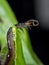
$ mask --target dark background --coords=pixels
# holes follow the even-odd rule
[[[45,65],[49,65],[48,58],[49,54],[48,56],[49,49],[48,51],[49,44],[48,46],[49,40],[49,28],[48,30],[44,29],[43,30],[43,26],[42,28],[39,24],[39,26],[34,28],[33,26],[31,30],[29,30],[29,32],[32,44],[32,46],[34,49],[34,50],[38,56],[44,64]],[[37,1],[38,1],[40,0],[35,1],[37,0],[8,0],[9,3],[15,14],[17,19],[18,19],[19,22],[24,22],[30,19],[38,19],[40,24],[41,20],[39,17],[41,16],[36,12],[36,8],[37,9],[35,5]],[[43,17],[45,16],[44,14]],[[43,2],[44,2],[44,1],[43,0]],[[38,3],[38,5],[39,5],[39,4]],[[40,6],[41,6],[41,5],[40,4]],[[38,9],[38,11],[39,11],[39,10]],[[41,12],[41,11],[40,10],[40,12]],[[45,11],[45,13],[46,13],[46,12]]]

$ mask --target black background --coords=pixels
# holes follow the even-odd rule
[[[34,49],[34,50],[38,56],[44,64],[45,65],[49,65],[48,58],[49,54],[48,56],[49,49],[48,51],[49,44],[48,46],[49,40],[49,30],[47,30],[47,31],[41,28],[39,24],[39,26],[34,28],[32,27],[31,31],[30,29],[29,32],[32,44],[32,46]],[[18,19],[19,22],[24,22],[30,19],[37,19],[35,13],[34,0],[8,0],[8,2],[10,5],[15,14],[17,19]]]

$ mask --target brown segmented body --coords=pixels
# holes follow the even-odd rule
[[[13,36],[12,27],[8,30],[7,34],[7,38],[8,48],[8,52],[6,60],[4,65],[10,65],[11,60],[14,59],[14,53],[15,55],[14,49],[15,51],[14,45]]]

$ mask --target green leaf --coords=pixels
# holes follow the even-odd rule
[[[0,44],[1,48],[0,55],[0,59],[2,59],[2,61],[3,65],[6,59],[6,56],[8,53],[7,38],[7,33],[8,29],[12,26],[12,31],[14,35],[13,39],[15,43],[15,51],[14,49],[15,53],[15,59],[12,59],[12,61],[10,61],[10,65],[43,65],[43,64],[36,55],[31,46],[31,44],[29,36],[28,31],[24,28],[21,29],[14,26],[14,25],[18,23],[18,22],[15,16],[12,11],[12,10],[9,5],[7,1],[1,0],[0,1]]]
[[[13,31],[15,44],[16,51],[15,49],[16,53],[16,60],[15,58],[16,62],[17,65],[20,65],[18,64],[17,63],[17,61],[20,61],[18,63],[21,63],[19,64],[22,65],[43,65],[43,64],[36,55],[31,46],[31,44],[28,32],[25,28],[20,29],[22,28],[18,28],[14,26],[13,27]],[[22,63],[22,61],[25,61],[25,64]]]
[[[6,57],[8,53],[7,38],[7,32],[10,27],[17,23],[18,23],[18,22],[14,14],[7,1],[3,0],[0,0],[0,44],[1,50],[0,51],[0,55],[3,57],[2,62],[3,64],[5,61]],[[6,48],[6,49],[5,50],[5,48]],[[3,62],[3,61],[4,61],[4,62]]]

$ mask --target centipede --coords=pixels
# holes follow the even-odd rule
[[[5,63],[3,64],[5,65],[9,65],[10,62],[13,57],[14,59],[15,54],[14,49],[15,51],[14,41],[13,40],[13,36],[12,27],[10,27],[7,33],[7,42],[8,48],[8,52]],[[19,23],[15,25],[17,28],[28,28],[32,26],[38,26],[39,24],[38,20],[31,19],[23,23]]]

